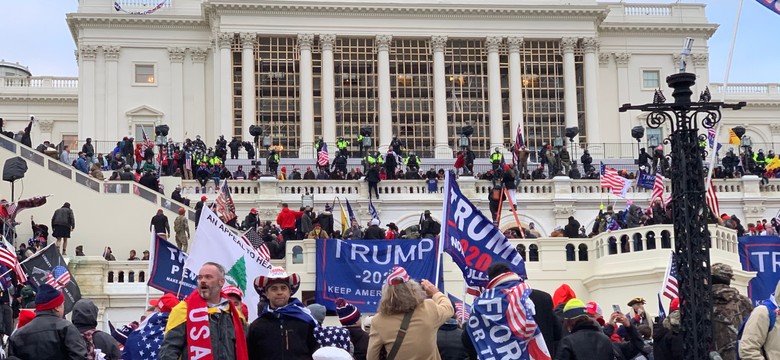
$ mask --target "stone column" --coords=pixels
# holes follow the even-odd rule
[[[487,37],[485,42],[488,54],[487,58],[488,68],[488,90],[489,112],[490,147],[489,152],[492,153],[493,149],[498,148],[503,149],[503,139],[504,141],[501,91],[500,61],[498,51],[503,39],[497,35],[491,37]]]
[[[256,41],[256,33],[243,33],[240,35],[242,44],[242,124],[243,130],[241,139],[252,141],[253,137],[249,133],[249,127],[256,124],[256,118],[255,114],[256,106],[255,75],[255,68],[254,49]]]
[[[522,81],[521,77],[522,73],[520,51],[524,44],[524,39],[521,37],[509,37],[507,41],[509,53],[509,85],[510,117],[511,121],[510,130],[510,143],[514,144],[518,127],[523,127],[524,123],[523,114],[524,114]]]
[[[230,136],[233,134],[233,89],[232,72],[231,47],[234,37],[233,33],[220,33],[218,38],[219,56],[219,92],[218,97],[220,105],[219,110],[219,117],[215,123],[218,124],[213,139],[208,139],[207,142],[212,143],[221,135]]]
[[[380,153],[385,153],[391,142],[393,134],[392,121],[392,107],[390,73],[389,49],[392,39],[392,35],[380,35],[376,37],[378,70],[378,89],[379,97],[378,101],[379,123],[379,141],[378,146]]]
[[[617,68],[617,77],[618,81],[617,85],[618,100],[618,104],[625,104],[630,102],[630,95],[628,64],[631,57],[631,53],[615,53],[614,57]],[[619,125],[617,130],[620,135],[612,139],[621,139],[625,137],[625,134],[629,134],[630,129],[635,123],[631,118],[630,112],[619,112]],[[638,155],[633,153],[633,146],[630,154],[620,154],[622,155],[631,156],[633,157]]]
[[[301,124],[299,158],[306,159],[311,159],[315,158],[315,149],[313,148],[314,134],[313,108],[314,104],[313,98],[312,49],[314,38],[314,34],[298,34],[298,43],[300,50],[300,104],[301,108],[300,113]]]
[[[321,110],[322,116],[322,135],[324,140],[329,146],[329,151],[333,154],[337,153],[336,140],[336,123],[335,100],[335,85],[334,62],[333,48],[336,38],[336,34],[324,34],[320,36],[320,43],[322,54],[321,94],[322,94]]]
[[[693,62],[693,70],[689,70],[689,72],[694,72],[697,76],[697,84],[695,84],[693,88],[694,96],[700,94],[709,83],[709,73],[708,69],[709,53],[696,53],[691,55],[689,62]]]
[[[187,138],[194,139],[196,135],[205,136],[206,128],[206,93],[205,64],[208,52],[208,48],[190,48],[190,55],[191,65],[184,80],[186,84],[184,91],[185,96],[184,119],[185,128],[183,140]]]
[[[600,143],[600,130],[599,125],[600,121],[598,107],[598,72],[597,55],[599,44],[598,38],[590,37],[583,39],[582,43],[584,50],[584,57],[583,61],[584,71],[585,111],[587,142]]]
[[[431,36],[431,47],[433,51],[433,88],[434,92],[435,146],[435,158],[440,159],[449,159],[453,158],[453,151],[448,142],[447,102],[446,93],[445,59],[444,54],[444,50],[447,40],[446,36]]]
[[[106,140],[111,139],[120,138],[125,135],[124,132],[120,133],[118,103],[118,62],[120,46],[108,46],[103,48],[106,64],[106,85],[105,112]]]
[[[95,66],[94,72],[95,76],[94,101],[94,109],[95,123],[94,132],[91,136],[93,140],[97,140],[106,139],[106,121],[105,117],[106,109],[105,105],[106,93],[106,79],[104,75],[106,72],[106,65],[104,52],[101,45],[96,53]]]
[[[96,133],[95,102],[95,62],[97,50],[97,46],[83,45],[80,47],[79,86],[79,100],[80,109],[78,125],[78,139],[82,140],[88,137],[94,137]]]
[[[574,53],[574,49],[579,39],[571,37],[566,37],[561,39],[561,49],[563,54],[564,90],[565,114],[565,127],[572,127],[578,126],[576,84],[576,73]]]
[[[183,65],[185,54],[185,49],[172,47],[174,48],[168,48],[169,59],[171,63],[171,111],[167,122],[170,127],[169,137],[176,142],[183,142],[184,138],[184,134],[186,130],[184,122]]]

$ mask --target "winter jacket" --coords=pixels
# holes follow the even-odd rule
[[[374,225],[372,225],[367,228],[364,233],[364,239],[385,239],[386,234],[384,230],[378,226]]]
[[[556,347],[562,336],[562,323],[556,317],[554,313],[552,297],[549,293],[534,288],[528,298],[534,302],[535,313],[534,318],[542,334],[548,349],[551,355],[555,354]]]
[[[303,215],[303,212],[295,211],[289,209],[285,207],[280,212],[277,217],[276,222],[281,229],[295,229],[295,220]]]
[[[766,306],[762,305],[755,308],[751,313],[745,325],[739,348],[739,355],[743,360],[776,359],[780,359],[780,327],[777,322],[770,332],[769,329],[769,314]],[[774,295],[776,304],[780,299],[780,282],[778,282]]]
[[[579,233],[580,223],[573,217],[569,217],[568,219],[568,223],[564,228],[564,233],[565,237],[571,238],[575,238],[579,237]]]
[[[553,311],[558,323],[561,324],[561,337],[565,337],[569,334],[568,330],[563,326],[563,309],[568,301],[576,297],[575,293],[568,284],[563,284],[554,292],[553,299],[553,305],[555,306]]]
[[[712,318],[713,342],[714,350],[718,351],[724,359],[736,359],[737,352],[736,348],[737,330],[749,315],[753,309],[753,304],[751,300],[740,294],[738,290],[727,285],[717,283],[712,285],[712,301],[713,307]]]
[[[52,311],[43,311],[37,313],[36,317],[28,324],[14,332],[9,341],[9,356],[14,356],[26,360],[36,360],[40,359],[53,360],[85,359],[87,354],[86,344],[79,331],[72,323],[59,317]]]
[[[579,357],[586,356],[590,360],[614,360],[615,354],[610,339],[605,335],[594,321],[583,322],[571,329],[571,334],[565,337],[559,342],[557,351],[554,359],[559,360],[579,359]]]
[[[467,359],[467,353],[461,340],[463,330],[458,328],[457,323],[454,319],[450,319],[440,327],[437,333],[437,346],[442,360],[462,360]]]
[[[441,359],[436,344],[437,329],[448,319],[454,315],[454,310],[452,304],[447,296],[439,292],[434,294],[432,299],[427,299],[417,306],[411,318],[406,335],[395,359],[416,360],[436,360]],[[372,318],[372,324],[369,336],[369,343],[367,359],[376,360],[380,358],[380,351],[383,347],[389,353],[396,339],[404,314],[387,315],[380,312]]]
[[[305,322],[291,317],[282,317],[277,313],[267,312],[253,321],[249,328],[247,338],[249,360],[282,360],[311,359],[311,355],[319,346],[314,336],[314,326]]]
[[[351,228],[347,229],[343,237],[346,240],[359,240],[364,238],[363,230],[360,227],[356,228],[350,227]]]
[[[320,224],[322,229],[329,234],[333,234],[334,230],[334,221],[333,214],[329,211],[324,211],[317,215],[316,221]]]
[[[683,341],[679,321],[679,310],[675,310],[661,323],[656,323],[653,328],[653,355],[655,360],[681,360],[684,358],[683,347]],[[676,317],[675,323],[670,322],[672,317]]]
[[[231,360],[235,359],[235,349],[236,335],[234,329],[232,316],[229,312],[221,310],[225,304],[218,308],[209,309],[209,323],[211,347],[214,360]],[[159,360],[177,360],[184,354],[182,358],[186,360],[187,356],[187,336],[186,331],[187,303],[184,300],[174,307],[169,317],[164,340],[160,348],[159,356]]]
[[[97,325],[98,308],[91,300],[85,299],[81,299],[74,304],[72,311],[72,321],[74,326],[82,333],[86,331],[95,329]],[[105,355],[107,360],[117,360],[121,358],[121,353],[115,339],[109,334],[98,330],[93,333],[92,338],[95,349],[100,349]]]
[[[369,334],[359,326],[346,326],[345,328],[349,331],[350,335],[350,339],[354,347],[353,356],[355,360],[366,360],[368,346],[369,340]]]
[[[51,223],[53,227],[57,225],[62,226],[68,226],[71,228],[75,228],[75,221],[72,209],[63,207],[56,210],[55,211],[52,217]]]
[[[377,167],[371,167],[367,169],[366,174],[365,180],[370,183],[377,183],[381,181],[379,174],[379,171]]]

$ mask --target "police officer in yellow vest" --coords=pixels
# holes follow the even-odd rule
[[[340,154],[346,157],[348,157],[347,152],[347,147],[351,145],[350,141],[347,140],[342,137],[339,137],[336,143],[336,145],[338,149]]]
[[[362,162],[363,162],[364,170],[364,174],[367,170],[367,169],[375,165],[376,163],[376,157],[370,153],[368,153],[364,158]]]
[[[495,151],[491,154],[490,159],[491,165],[492,163],[492,169],[497,172],[500,168],[501,163],[503,159],[503,156],[499,148],[495,148]]]
[[[362,158],[363,156],[363,151],[364,147],[363,145],[363,141],[365,137],[361,134],[359,134],[356,140],[357,143],[359,148],[359,157]]]

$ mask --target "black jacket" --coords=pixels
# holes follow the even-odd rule
[[[87,354],[86,344],[77,328],[67,320],[58,317],[51,311],[38,312],[32,321],[15,332],[9,340],[9,356],[14,356],[24,360],[36,360],[43,359],[52,360],[85,359]]]
[[[534,318],[542,334],[548,349],[551,355],[555,355],[556,346],[562,337],[562,324],[555,316],[553,309],[553,302],[550,294],[541,290],[533,289],[529,297],[533,302],[535,310]]]
[[[350,339],[354,347],[353,356],[355,360],[366,360],[367,356],[367,351],[369,339],[369,334],[365,331],[359,326],[349,326],[344,328],[347,328],[350,334]]]
[[[367,169],[366,174],[365,180],[369,182],[377,183],[381,181],[381,180],[379,176],[379,169],[376,167],[371,167]]]
[[[570,334],[562,339],[559,343],[557,351],[554,359],[559,360],[579,359],[598,360],[615,360],[615,353],[611,341],[601,330],[599,326],[591,320],[590,322],[582,323],[572,329]]]
[[[91,300],[85,299],[81,299],[75,303],[72,312],[72,321],[74,326],[82,333],[89,330],[96,329],[97,323],[98,308]],[[116,360],[121,359],[121,353],[115,339],[109,334],[98,330],[93,333],[92,338],[95,349],[99,349],[106,355],[106,359],[111,360]]]
[[[468,359],[468,355],[462,341],[462,330],[458,328],[457,323],[453,324],[445,323],[439,329],[437,333],[437,346],[442,360],[461,360]]]
[[[324,231],[332,235],[334,230],[334,219],[333,214],[329,211],[322,211],[317,217],[315,221],[319,223]]]
[[[682,335],[678,333],[674,333],[668,329],[661,323],[655,323],[653,330],[653,355],[655,360],[680,360],[684,358],[683,347],[683,342]]]
[[[158,214],[153,216],[151,220],[150,226],[150,230],[154,230],[156,234],[157,233],[161,233],[170,234],[170,229],[168,219],[164,214]]]
[[[205,201],[200,201],[195,204],[195,225],[197,228],[198,224],[202,210],[205,204]]]
[[[249,360],[276,360],[311,359],[311,355],[317,350],[318,344],[314,336],[314,327],[306,322],[290,317],[283,317],[274,313],[265,313],[252,322],[249,328],[247,339]]]
[[[378,226],[372,225],[367,228],[364,232],[364,239],[385,239],[385,231]]]

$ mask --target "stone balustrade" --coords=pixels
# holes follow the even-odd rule
[[[0,87],[11,88],[17,87],[32,88],[55,89],[72,89],[76,90],[78,87],[78,78],[76,77],[39,76],[33,76],[29,77],[23,76],[7,76],[3,77],[0,77]]]

